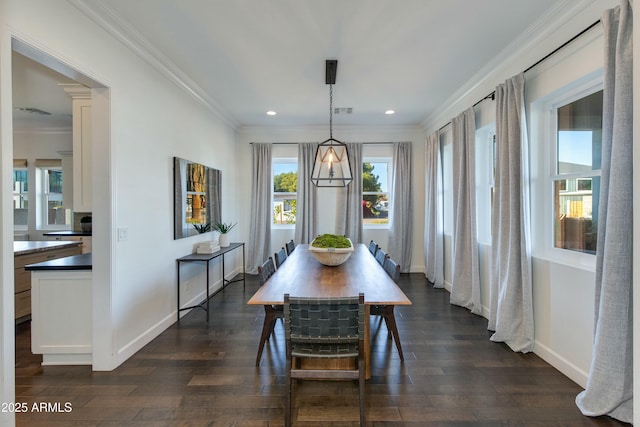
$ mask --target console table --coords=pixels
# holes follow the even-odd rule
[[[225,286],[230,283],[242,281],[244,288],[245,284],[245,258],[244,243],[230,243],[230,245],[210,254],[191,254],[177,259],[177,320],[180,321],[180,312],[186,310],[194,308],[201,308],[206,311],[207,320],[209,320],[209,300],[214,294],[210,296],[209,289],[209,267],[210,261],[218,257],[222,257],[222,290],[224,290]],[[205,285],[206,291],[206,299],[199,304],[187,307],[180,308],[180,264],[189,262],[203,262],[206,266],[206,281]],[[235,280],[227,280],[225,277],[224,255],[238,248],[242,248],[242,277]]]

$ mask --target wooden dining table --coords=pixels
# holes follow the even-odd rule
[[[318,261],[308,249],[308,245],[300,243],[281,266],[257,291],[249,300],[247,304],[260,305],[283,305],[285,293],[298,297],[343,297],[356,296],[360,293],[364,293],[366,313],[365,324],[365,358],[367,378],[370,378],[370,352],[369,307],[373,305],[411,305],[411,301],[384,270],[364,244],[354,245],[354,251],[346,262],[338,266],[325,266]]]

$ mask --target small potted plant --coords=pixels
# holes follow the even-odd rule
[[[218,231],[220,233],[219,238],[219,247],[225,247],[229,246],[229,239],[228,234],[231,229],[238,223],[231,223],[217,222],[214,227],[214,231]]]
[[[211,222],[209,222],[205,224],[192,224],[194,228],[198,231],[199,234],[202,234],[211,231]]]
[[[81,218],[80,222],[81,230],[85,232],[92,232],[92,216],[85,216]]]

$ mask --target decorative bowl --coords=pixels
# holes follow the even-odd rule
[[[329,266],[337,266],[342,264],[347,261],[350,256],[354,251],[353,244],[349,238],[350,248],[319,248],[313,246],[313,242],[310,244],[308,249],[317,260],[324,265]]]

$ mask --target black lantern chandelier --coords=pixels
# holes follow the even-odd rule
[[[311,178],[312,183],[318,187],[346,187],[353,180],[349,161],[347,148],[345,144],[333,138],[332,126],[333,110],[333,84],[335,84],[337,68],[337,60],[326,60],[326,73],[325,77],[326,83],[330,85],[330,114],[329,118],[330,130],[330,138],[319,144],[316,153],[314,165]]]

